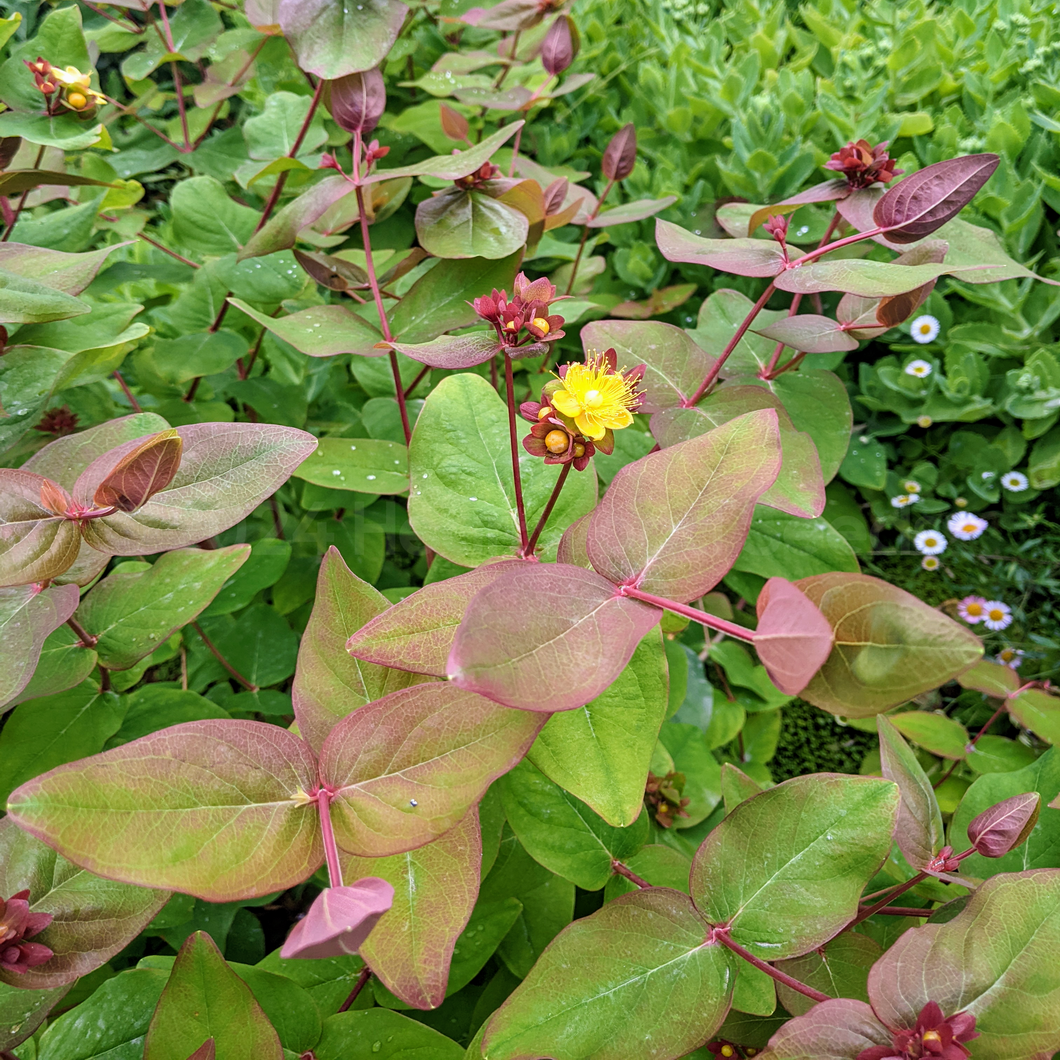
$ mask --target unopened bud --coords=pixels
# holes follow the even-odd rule
[[[378,67],[369,70],[350,74],[331,82],[329,108],[332,117],[341,128],[352,134],[359,133],[363,136],[375,129],[386,107],[386,94],[384,80]]]
[[[567,433],[561,430],[557,429],[548,433],[545,438],[545,445],[549,452],[557,455],[566,452],[569,444],[569,439]]]
[[[771,215],[767,220],[764,225],[765,230],[777,240],[781,245],[785,242],[788,229],[788,218],[784,216],[775,216]]]
[[[544,334],[548,334],[550,327],[548,320],[541,317],[536,317],[532,322],[534,326]]]
[[[607,180],[617,181],[625,179],[632,173],[636,159],[636,136],[634,124],[629,123],[616,133],[605,150],[601,164],[602,173]]]
[[[968,838],[978,853],[986,857],[998,858],[1019,847],[1025,840],[1037,822],[1040,810],[1040,795],[1034,791],[1012,797],[988,809],[976,817],[968,826]]]
[[[553,412],[552,407],[545,405],[540,408],[537,414],[538,421],[542,421],[551,416]]]
[[[584,456],[586,451],[586,448],[584,444],[579,442],[574,444],[573,451],[575,458],[580,458]]]
[[[82,93],[74,91],[68,94],[66,98],[67,103],[72,109],[80,110],[84,108],[88,102],[86,97]]]
[[[549,75],[558,76],[571,65],[578,51],[578,35],[570,18],[565,15],[559,15],[548,30],[543,41],[540,54],[542,64]]]

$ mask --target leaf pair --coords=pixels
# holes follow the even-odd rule
[[[591,916],[574,922],[559,935],[487,1027],[484,1054],[494,1060],[546,1055],[562,1060],[618,1060],[643,1053],[646,1034],[657,1056],[679,1056],[693,1050],[718,1029],[730,1008],[735,984],[749,969],[715,938],[720,925],[732,940],[766,961],[794,957],[823,945],[855,915],[860,894],[887,853],[898,808],[898,790],[889,781],[824,775],[794,779],[742,802],[705,840],[692,863],[689,895],[659,886],[622,896]],[[740,874],[731,873],[733,863],[745,866]]]
[[[313,795],[321,784],[332,790],[331,817],[338,844],[349,853],[373,857],[395,854],[427,844],[456,825],[482,796],[489,784],[521,759],[544,720],[505,709],[482,696],[434,682],[395,692],[355,711],[336,725],[323,743],[319,761],[304,741],[277,726],[254,722],[211,720],[185,723],[149,735],[89,759],[64,765],[23,785],[10,796],[8,811],[15,822],[82,866],[112,878],[146,886],[176,889],[212,901],[228,901],[271,893],[304,881],[323,861],[323,840]]]

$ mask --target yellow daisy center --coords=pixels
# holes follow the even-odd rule
[[[966,607],[967,613],[972,616],[979,616],[983,614],[983,609],[981,605],[977,603],[969,603]]]
[[[930,332],[931,328],[930,324],[925,323],[921,324],[919,329],[921,334],[927,334]]]
[[[1005,616],[1004,612],[997,608],[993,608],[988,612],[987,617],[992,621],[1001,621]]]
[[[562,387],[551,396],[553,406],[563,415],[573,418],[579,430],[592,441],[602,439],[608,429],[616,430],[628,427],[632,422],[632,413],[639,405],[635,390],[636,383],[627,380],[622,373],[611,373],[607,364],[602,358],[593,358],[587,364],[569,364]]]

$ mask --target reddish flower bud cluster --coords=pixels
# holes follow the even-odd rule
[[[59,85],[53,76],[53,67],[48,61],[39,56],[35,62],[24,60],[25,64],[33,74],[36,86],[44,95],[51,96],[59,89]]]
[[[549,313],[549,305],[557,299],[555,286],[544,278],[531,281],[522,272],[516,276],[514,294],[510,302],[506,290],[498,291],[494,288],[491,295],[476,298],[472,304],[476,313],[495,327],[500,343],[508,348],[532,342],[554,342],[563,336],[564,317]]]
[[[31,968],[44,964],[53,956],[53,951],[45,945],[24,941],[44,930],[53,920],[52,914],[30,912],[28,899],[30,892],[24,889],[5,901],[0,900],[0,969],[22,975]]]
[[[77,429],[78,416],[66,405],[46,411],[37,425],[37,430],[59,437],[73,433]]]
[[[785,245],[789,222],[787,216],[773,216],[771,215],[764,224],[765,229],[781,246]]]
[[[471,174],[453,181],[457,187],[469,190],[479,188],[488,181],[498,178],[501,174],[500,168],[492,163],[486,162]]]
[[[690,816],[685,808],[690,802],[690,798],[682,796],[687,777],[683,773],[672,772],[660,777],[649,771],[645,789],[645,800],[653,810],[656,822],[663,828],[671,828],[677,818],[686,818]]]
[[[887,183],[905,171],[895,169],[895,161],[889,157],[886,150],[889,143],[885,141],[873,147],[865,139],[850,143],[835,153],[825,165],[826,168],[843,174],[851,188],[864,188],[876,182]]]
[[[912,1030],[892,1031],[893,1046],[874,1046],[860,1052],[855,1060],[922,1060],[926,1058],[938,1058],[942,1060],[965,1060],[971,1052],[961,1044],[979,1036],[975,1029],[975,1016],[967,1013],[959,1013],[946,1019],[937,1003],[932,1000],[923,1007]]]

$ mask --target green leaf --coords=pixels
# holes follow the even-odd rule
[[[316,762],[302,741],[274,725],[243,721],[200,721],[150,735],[84,761],[67,764],[25,784],[10,796],[8,811],[17,824],[91,871],[142,886],[178,889],[210,901],[226,901],[269,894],[304,881],[324,860],[315,808],[304,799],[317,782]]]
[[[631,826],[641,814],[645,782],[658,730],[666,713],[668,682],[667,669],[659,631],[654,631],[641,641],[625,669],[607,690],[581,709],[553,714],[529,750],[528,759],[552,781],[583,802],[614,827]]]
[[[778,967],[801,982],[835,998],[851,998],[868,1003],[867,981],[870,969],[882,952],[881,946],[868,936],[849,931],[837,936],[822,948],[797,958],[779,962]],[[810,1010],[815,1003],[809,997],[778,983],[777,992],[784,1007],[794,1015],[800,1015]]]
[[[321,1039],[313,1050],[316,1060],[348,1060],[352,1057],[370,1057],[374,1060],[428,1060],[464,1060],[464,1048],[430,1027],[384,1007],[336,1014],[325,1021]]]
[[[721,945],[704,943],[709,928],[686,896],[661,887],[622,896],[590,916],[575,921],[552,942],[524,981],[488,1023],[483,1054],[493,1060],[511,1060],[531,1056],[548,1056],[561,1060],[623,1060],[644,1055],[646,1039],[657,1056],[675,1057],[687,1054],[712,1035],[728,1012],[734,976],[729,956]]]
[[[300,68],[321,78],[333,80],[380,65],[394,44],[408,11],[406,5],[395,0],[365,0],[354,8],[329,0],[287,0],[276,7],[276,16],[283,33],[290,43]]]
[[[283,1053],[278,1036],[248,987],[227,965],[213,940],[204,932],[194,932],[181,947],[149,1028],[145,1043],[144,1060],[186,1060],[206,1039],[213,1038],[220,1056],[234,1060],[283,1060]]]
[[[214,332],[202,332],[173,339],[157,340],[145,357],[154,371],[165,381],[174,385],[179,385],[197,377],[221,373],[231,367],[237,359],[247,353],[246,341],[231,331],[222,330]]]
[[[454,181],[471,174],[489,160],[498,149],[521,129],[526,122],[520,120],[510,123],[475,145],[464,150],[432,157],[414,164],[389,170],[377,170],[363,182],[369,184],[409,176],[429,176]]]
[[[276,684],[295,673],[298,650],[298,638],[284,617],[266,603],[257,603],[246,609],[237,620],[217,618],[220,628],[211,627],[210,638],[218,650],[252,686],[264,687]]]
[[[486,698],[445,683],[433,682],[394,692],[349,714],[332,729],[320,753],[320,777],[335,790],[330,809],[338,845],[348,852],[371,857],[402,853],[436,839],[462,820],[492,782],[520,760],[544,722],[540,715],[507,709]]]
[[[730,925],[733,940],[767,961],[798,956],[822,945],[856,915],[859,897],[886,857],[900,806],[898,788],[890,782],[873,778],[820,774],[792,779],[741,803],[712,831],[696,853],[691,872],[691,894],[700,912],[714,924]],[[740,874],[731,871],[734,864],[746,866]]]
[[[778,576],[793,579],[826,574],[835,570],[855,572],[859,570],[857,557],[848,542],[823,518],[808,519],[796,517],[786,512],[760,506],[755,508],[745,545],[733,565],[733,569],[760,575],[766,578]]]
[[[494,557],[515,555],[520,543],[511,464],[507,408],[486,380],[468,372],[447,377],[431,392],[416,423],[409,451],[410,494],[408,506],[411,525],[423,542],[456,564],[474,567]],[[596,501],[595,475],[589,470],[571,475],[540,538],[539,552],[547,558],[553,557],[561,534],[569,524],[592,509]],[[528,527],[533,527],[542,513],[558,477],[559,469],[521,450],[519,460]]]
[[[186,722],[228,718],[228,712],[199,694],[178,688],[162,686],[156,682],[139,687],[125,699],[125,715],[120,728],[104,745],[104,750],[109,750],[168,727]]]
[[[319,439],[316,450],[294,473],[294,477],[331,489],[348,490],[379,495],[402,493],[410,489],[406,446],[402,444],[371,438],[326,437]]]
[[[701,305],[695,329],[688,329],[689,336],[710,355],[716,358],[723,352],[753,307],[752,299],[732,289],[723,288],[710,294]],[[767,365],[777,344],[756,333],[759,329],[786,318],[784,311],[762,310],[756,318],[756,330],[745,332],[725,363],[727,371],[757,373]]]
[[[899,588],[867,575],[835,573],[803,579],[795,584],[819,607],[834,629],[835,643],[829,658],[800,695],[806,700],[830,712],[852,718],[869,717],[906,702],[925,691],[940,686],[977,662],[982,655],[982,643],[968,630]]]
[[[784,291],[803,293],[838,291],[868,297],[879,297],[899,295],[916,289],[947,273],[963,271],[946,264],[906,265],[856,259],[841,259],[832,261],[814,261],[778,275],[775,281],[777,288]]]
[[[744,414],[700,436],[646,457],[619,471],[590,519],[587,544],[589,558],[596,570],[617,585],[630,584],[643,591],[686,603],[705,594],[727,573],[743,546],[755,501],[774,483],[782,462],[776,411],[768,409]]]
[[[416,212],[416,228],[420,243],[432,255],[445,259],[481,257],[494,260],[510,256],[528,239],[529,223],[526,215],[481,191],[450,187],[421,202]]]
[[[612,872],[612,859],[623,861],[637,852],[647,841],[649,830],[648,814],[643,811],[632,825],[623,829],[610,825],[578,799],[555,784],[529,762],[523,762],[504,778],[501,788],[507,818],[520,841],[534,859],[552,871],[586,890],[598,890],[605,885]]]
[[[47,1017],[51,1010],[69,990],[68,985],[47,990],[37,990],[26,988],[15,988],[3,982],[0,986],[0,1049],[10,1050],[30,1038]]]
[[[9,324],[39,323],[64,319],[90,312],[91,308],[86,302],[35,280],[25,278],[0,268],[0,323]]]
[[[284,1049],[299,1055],[311,1049],[319,1040],[322,1028],[321,1014],[309,992],[288,977],[254,966],[229,963],[229,967],[249,988],[267,1020],[274,1028]]]
[[[662,726],[659,735],[659,741],[673,759],[674,771],[685,775],[685,785],[681,795],[690,801],[685,808],[688,818],[680,817],[675,820],[674,827],[678,829],[694,826],[706,818],[720,801],[722,796],[720,766],[708,746],[701,729],[697,726],[671,720]]]
[[[66,352],[30,346],[9,346],[0,362],[0,407],[11,412],[0,418],[0,451],[7,451],[35,425],[51,399],[59,374],[70,358]]]
[[[201,176],[187,179],[174,186],[170,196],[174,236],[178,243],[203,254],[220,256],[240,250],[253,234],[258,221],[258,211],[236,203],[229,197],[222,184],[212,177]]]
[[[270,953],[256,966],[286,977],[305,989],[315,1003],[322,1019],[334,1013],[349,995],[356,984],[364,967],[364,962],[357,956],[306,959],[302,958],[282,959],[278,948]]]
[[[51,697],[24,702],[7,721],[0,735],[0,795],[4,800],[19,785],[57,766],[100,752],[106,741],[121,726],[125,705],[115,693],[102,692],[91,682],[85,682],[77,688]]]
[[[165,553],[147,570],[115,572],[96,585],[77,610],[78,621],[92,634],[99,638],[95,646],[101,665],[114,670],[128,669],[152,652],[174,632],[195,619],[250,556],[250,545],[234,545],[216,550],[182,549]]]
[[[382,335],[362,318],[340,305],[315,306],[276,319],[251,307],[243,299],[229,298],[230,303],[298,351],[314,357],[326,357],[348,354],[371,357],[385,356],[386,350],[373,348],[382,340]]]
[[[203,613],[207,616],[212,615],[228,614],[241,609],[251,602],[258,592],[275,584],[282,577],[289,563],[292,547],[290,543],[276,538],[263,538],[253,542],[249,558],[226,581]]]
[[[1049,805],[1060,793],[1060,752],[1051,747],[1045,754],[1024,768],[1008,772],[991,772],[977,778],[967,790],[953,816],[947,840],[959,850],[965,850],[971,845],[967,838],[967,827],[975,817],[987,809],[1013,796],[1036,791],[1042,796],[1042,804]],[[1060,814],[1044,810],[1023,844],[998,859],[988,859],[974,853],[962,863],[962,872],[981,877],[1008,872],[1020,872],[1031,869],[1060,867]]]
[[[300,232],[319,219],[327,210],[346,196],[354,193],[353,185],[342,175],[326,176],[282,208],[259,230],[253,233],[237,256],[237,260],[243,261],[293,247]]]
[[[879,715],[877,719],[883,775],[898,785],[901,797],[901,802],[895,838],[902,853],[912,866],[920,868],[926,865],[942,847],[944,834],[941,814],[933,788],[922,767],[894,724],[894,719]]]
[[[1032,731],[1040,738],[1052,744],[1060,744],[1060,698],[1042,689],[1026,689],[1008,700],[1008,709],[1010,716],[1022,726]]]
[[[467,926],[455,945],[450,970],[448,992],[451,994],[463,988],[475,978],[519,920],[522,910],[522,904],[517,898],[509,897],[501,900],[477,902]]]
[[[977,1060],[1027,1060],[1052,1054],[1060,1043],[1060,971],[1055,956],[1060,940],[1060,872],[1040,871],[1033,873],[995,876],[976,889],[961,912],[947,923],[930,923],[903,935],[877,962],[869,978],[875,1012],[889,1026],[911,1028],[924,1004],[935,1000],[945,1013],[966,1012],[975,1018]]]
[[[294,708],[300,731],[309,744],[318,752],[335,723],[357,708],[422,680],[419,676],[363,661],[346,653],[346,642],[367,622],[387,609],[390,603],[378,591],[351,572],[336,548],[328,549],[320,568],[313,610],[299,649],[296,673],[292,689]]]
[[[915,744],[941,757],[960,761],[966,756],[969,739],[967,731],[958,721],[940,713],[917,711],[889,715],[889,719],[895,728]]]
[[[50,696],[77,686],[91,673],[96,664],[96,653],[82,646],[80,639],[68,625],[61,625],[45,640],[32,678],[13,701],[12,705],[31,699]]]
[[[156,969],[136,968],[125,971],[104,983],[86,1000],[51,1023],[40,1039],[37,1060],[142,1060],[146,1033],[156,1006],[166,984],[166,973]]]
[[[460,823],[432,842],[408,852],[387,857],[364,858],[341,854],[344,878],[353,879],[371,875],[387,880],[395,889],[394,904],[361,946],[361,953],[385,987],[407,1004],[424,1010],[440,1006],[446,995],[453,950],[471,915],[478,895],[482,846],[477,808],[473,808]]]
[[[294,156],[294,148],[309,112],[311,101],[311,95],[297,95],[291,92],[280,91],[267,95],[261,112],[243,123],[242,130],[250,158],[267,161],[284,156]],[[298,145],[299,153],[309,154],[323,145],[328,138],[321,116],[317,112]]]
[[[32,678],[47,637],[70,618],[78,604],[79,596],[76,586],[70,585],[52,587],[42,590],[35,584],[0,589],[0,708],[17,698]]]
[[[3,982],[34,990],[61,987],[99,967],[132,941],[168,900],[168,892],[141,888],[101,878],[81,869],[6,819],[0,822],[0,888],[7,896],[28,888],[33,912],[52,914],[52,923],[34,939],[52,949],[54,956],[46,963],[20,975],[10,972],[0,972]]]

